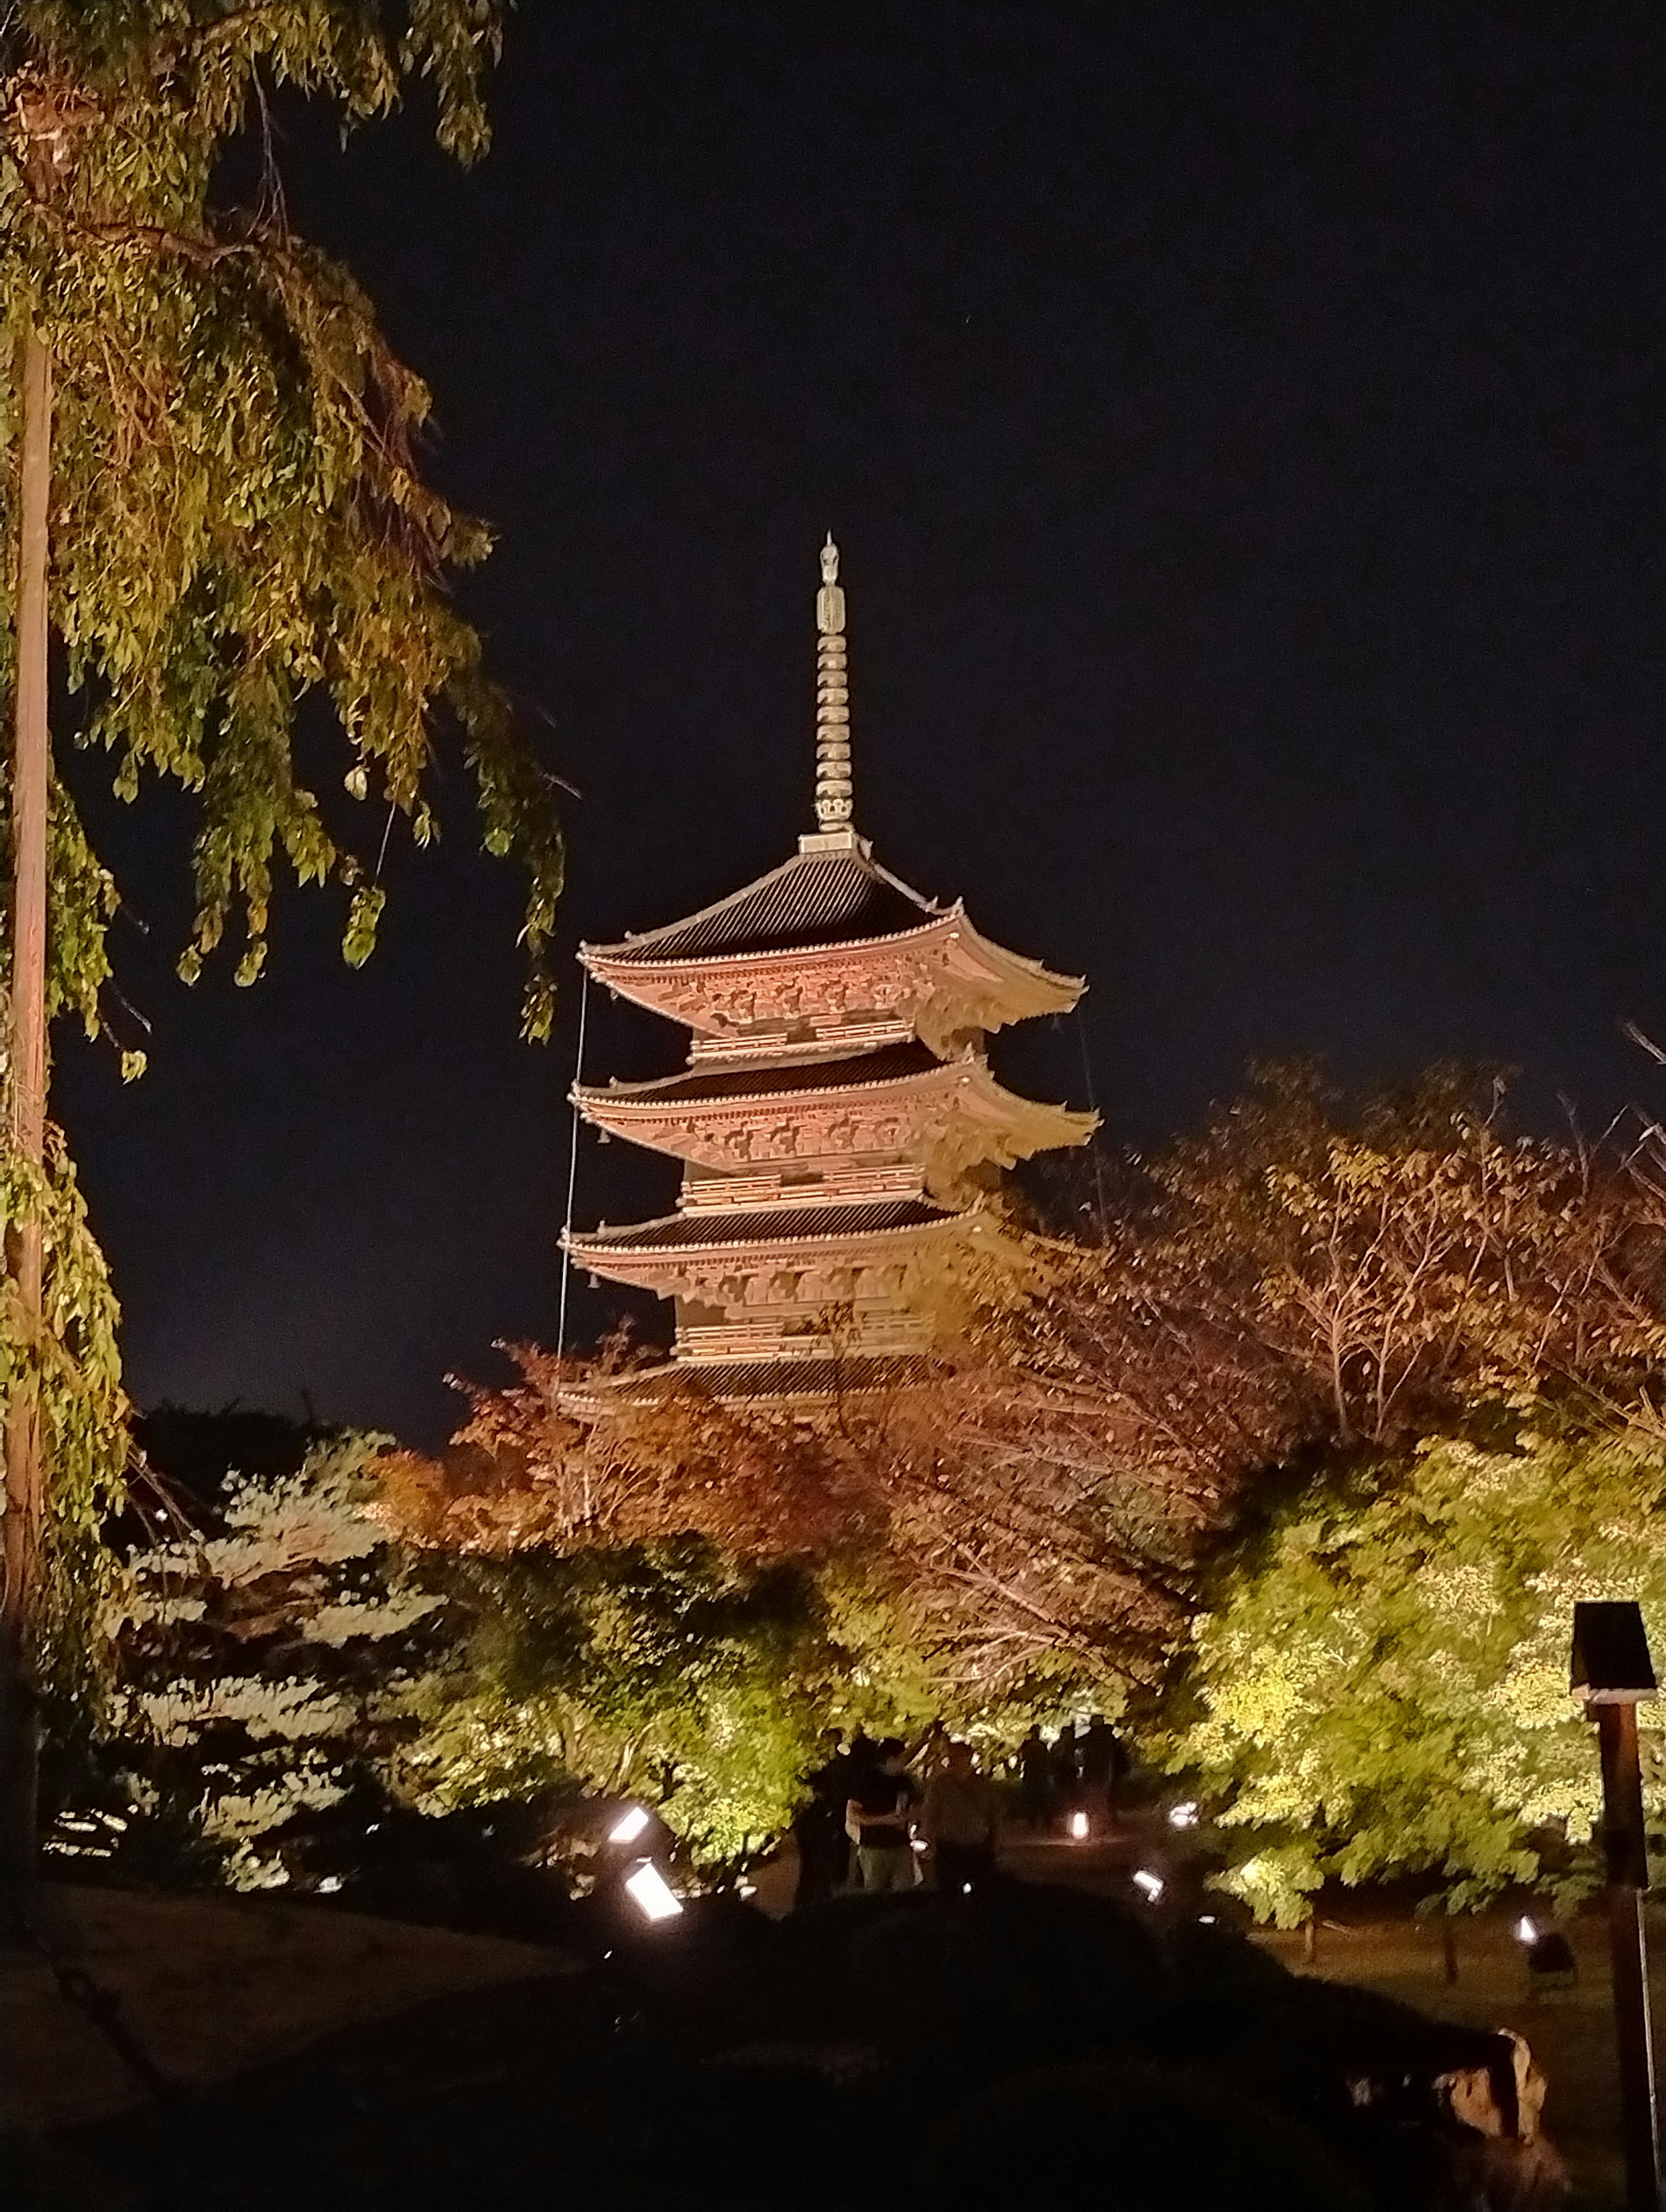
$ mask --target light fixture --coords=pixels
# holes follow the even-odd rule
[[[1199,1808],[1195,1802],[1189,1801],[1174,1805],[1166,1815],[1170,1825],[1177,1829],[1189,1829],[1197,1826],[1199,1819]]]
[[[651,1922],[662,1921],[682,1914],[684,1906],[652,1861],[644,1860],[625,1881],[623,1887],[643,1916]]]
[[[1071,1814],[1069,1823],[1069,1832],[1072,1838],[1076,1841],[1085,1840],[1090,1833],[1090,1818],[1085,1811],[1077,1810]]]
[[[641,1836],[648,1825],[650,1816],[647,1810],[639,1805],[629,1805],[626,1808],[608,1832],[608,1841],[622,1845],[634,1842]]]
[[[1161,1876],[1150,1870],[1142,1869],[1133,1873],[1132,1880],[1149,1903],[1155,1904],[1164,1893],[1166,1885]]]
[[[1523,1917],[1517,1923],[1516,1932],[1518,1941],[1529,1947],[1537,1941],[1538,1932],[1535,1923],[1530,1917]]]

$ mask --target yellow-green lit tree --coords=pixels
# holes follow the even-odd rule
[[[1402,1463],[1375,1463],[1313,1486],[1280,1510],[1257,1540],[1246,1546],[1193,1633],[1194,1720],[1170,1741],[1170,1762],[1194,1775],[1244,1841],[1228,1880],[1262,1914],[1293,1923],[1322,1883],[1415,1875],[1452,1911],[1474,1908],[1513,1884],[1572,1902],[1599,1877],[1589,1844],[1601,1797],[1593,1734],[1567,1691],[1572,1607],[1581,1598],[1637,1598],[1657,1651],[1666,1646],[1666,1453],[1656,1434],[1589,1439],[1527,1436],[1511,1450],[1448,1440],[1427,1443]],[[1646,1786],[1659,1796],[1658,1752],[1651,1751]]]

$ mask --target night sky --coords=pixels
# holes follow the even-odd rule
[[[353,264],[437,398],[433,473],[502,534],[467,599],[556,770],[577,787],[562,948],[673,919],[785,858],[810,819],[815,550],[833,528],[849,595],[858,823],[888,866],[1013,947],[1091,979],[1085,1018],[1012,1040],[1003,1068],[1033,1090],[1083,1103],[1085,1057],[1114,1137],[1145,1147],[1195,1121],[1256,1056],[1322,1053],[1348,1079],[1392,1079],[1443,1055],[1519,1064],[1535,1116],[1571,1092],[1591,1121],[1666,1085],[1617,1031],[1627,1017],[1666,1036],[1666,734],[1660,707],[1663,30],[1656,8],[1325,6],[524,5],[496,86],[496,149],[467,176],[435,153],[416,116],[351,143],[296,122],[287,150],[294,218]],[[577,981],[552,1048],[519,1042],[518,884],[480,855],[465,783],[452,772],[450,836],[436,858],[395,835],[382,950],[358,975],[340,965],[334,900],[290,893],[265,981],[240,993],[224,962],[192,993],[171,977],[189,906],[180,806],[92,807],[141,923],[118,933],[122,988],[154,1024],[149,1075],[123,1090],[108,1053],[60,1041],[58,1095],[125,1303],[131,1388],[142,1403],[256,1404],[437,1437],[450,1423],[446,1370],[495,1375],[494,1338],[554,1335]],[[580,1219],[662,1210],[677,1170],[583,1140]],[[593,999],[587,1072],[648,1075],[674,1064],[679,1033]]]

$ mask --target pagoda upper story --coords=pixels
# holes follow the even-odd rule
[[[610,945],[581,947],[586,969],[612,991],[678,1022],[691,1032],[687,1068],[655,1082],[574,1087],[575,1109],[605,1132],[681,1159],[685,1174],[677,1212],[662,1219],[565,1237],[569,1259],[583,1269],[672,1298],[678,1316],[672,1375],[692,1375],[726,1401],[788,1404],[905,1381],[941,1342],[957,1255],[1000,1237],[999,1216],[984,1202],[1000,1171],[1036,1152],[1088,1140],[1097,1117],[1020,1098],[995,1079],[982,1049],[988,1032],[1034,1014],[1069,1012],[1085,987],[983,938],[963,908],[932,902],[880,866],[854,828],[845,601],[830,538],[818,601],[816,829],[780,868],[688,918]]]

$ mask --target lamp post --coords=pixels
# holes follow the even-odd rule
[[[1633,1601],[1576,1603],[1574,1607],[1571,1691],[1586,1705],[1598,1729],[1603,1793],[1603,1819],[1614,1999],[1622,2104],[1627,2212],[1661,2212],[1659,2136],[1643,1899],[1648,1879],[1636,1706],[1657,1691],[1640,1608]]]

